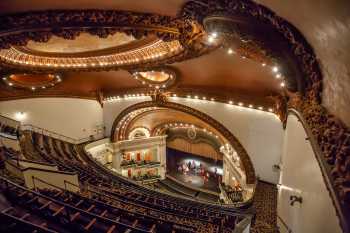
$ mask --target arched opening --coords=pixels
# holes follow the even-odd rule
[[[152,127],[151,131],[155,134],[160,131],[159,124],[159,120],[162,119],[164,124],[170,125],[171,122],[175,122],[180,115],[182,119],[187,119],[188,121],[183,123],[190,125],[198,123],[204,127],[208,127],[212,134],[216,135],[222,141],[222,145],[229,144],[237,154],[240,160],[241,168],[244,172],[247,184],[254,184],[256,179],[254,169],[251,161],[246,151],[235,136],[221,124],[217,121],[209,116],[197,110],[184,105],[171,102],[158,103],[154,102],[142,102],[131,106],[122,111],[115,119],[113,125],[111,132],[111,141],[114,142],[124,140],[126,135],[128,135],[128,128],[130,127],[137,126],[138,120],[144,116],[154,116],[141,122],[148,123],[147,127]],[[160,118],[154,117],[159,112],[163,115]]]

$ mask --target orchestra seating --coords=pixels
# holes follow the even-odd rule
[[[28,131],[23,134],[26,140],[25,144],[32,144],[31,158],[57,165],[59,170],[78,173],[80,184],[80,192],[76,193],[48,184],[52,188],[30,190],[13,182],[7,177],[0,177],[1,184],[0,188],[4,196],[11,203],[11,207],[3,208],[1,218],[6,222],[12,222],[14,229],[28,225],[28,232],[62,232],[62,223],[68,232],[185,232],[233,232],[235,224],[254,214],[249,208],[234,208],[227,206],[196,201],[182,198],[155,191],[139,185],[109,171],[92,160],[85,152],[82,145],[77,146],[48,136]],[[38,216],[38,221],[28,221],[32,213]],[[18,214],[18,209],[29,212],[22,215]],[[37,178],[38,182],[44,182]],[[2,223],[0,227],[4,227]]]

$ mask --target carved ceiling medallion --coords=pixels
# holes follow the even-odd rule
[[[139,81],[144,85],[148,85],[148,87],[158,89],[163,89],[168,88],[174,84],[176,80],[177,76],[177,73],[174,68],[170,67],[171,66],[167,66],[165,67],[161,67],[150,69],[139,71],[137,71],[131,72],[135,79]]]
[[[150,36],[146,38],[137,39],[131,35],[121,32],[117,32],[113,35],[109,35],[105,38],[101,38],[95,35],[90,34],[85,32],[81,32],[74,40],[67,40],[57,36],[53,36],[45,43],[30,41],[24,46],[15,46],[16,49],[33,54],[40,54],[48,56],[73,56],[75,57],[88,56],[98,51],[102,52],[104,51],[107,53],[114,48],[122,51],[123,49],[126,50],[131,47],[132,48],[134,44],[138,42],[147,43],[146,41],[156,40],[158,38]]]
[[[194,140],[195,139],[197,135],[196,131],[194,127],[191,127],[187,129],[187,135],[189,139]]]
[[[12,75],[4,76],[2,79],[4,83],[10,87],[14,88],[29,89],[33,91],[40,89],[45,89],[50,88],[56,85],[62,81],[61,75],[57,74],[10,74]]]

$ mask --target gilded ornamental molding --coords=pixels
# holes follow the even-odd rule
[[[215,49],[214,46],[207,45],[203,40],[206,35],[201,25],[193,21],[155,14],[113,10],[52,10],[48,11],[40,11],[7,15],[0,16],[0,58],[3,66],[17,69],[38,70],[108,70],[120,68],[133,69],[140,67],[152,67],[183,60],[201,55]],[[49,56],[33,56],[15,48],[26,46],[29,41],[39,42],[43,43],[47,42],[54,36],[68,40],[74,40],[82,33],[87,33],[101,38],[105,38],[118,32],[132,36],[138,40],[148,37],[156,38],[154,42],[149,45],[119,53],[106,54],[99,56],[92,56],[70,57],[63,59],[59,57],[53,58]]]

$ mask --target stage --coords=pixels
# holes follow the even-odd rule
[[[202,189],[211,191],[219,193],[220,192],[218,184],[222,177],[223,162],[218,160],[218,161],[211,159],[188,153],[176,150],[171,148],[167,148],[167,153],[166,157],[167,161],[167,174],[168,174],[179,181],[195,189]]]

